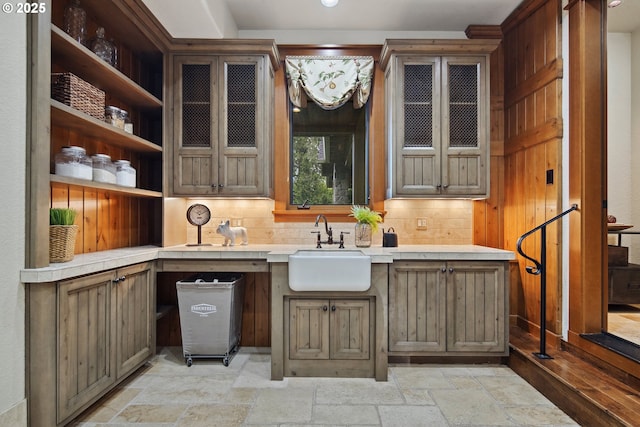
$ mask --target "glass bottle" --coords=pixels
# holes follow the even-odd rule
[[[115,67],[116,50],[114,44],[109,41],[105,39],[105,31],[104,27],[99,27],[96,31],[96,36],[93,40],[91,46],[91,50],[99,57],[111,65]]]
[[[86,41],[86,11],[80,7],[80,0],[71,0],[69,4],[65,7],[64,14],[64,31],[68,34],[75,40],[84,45]]]

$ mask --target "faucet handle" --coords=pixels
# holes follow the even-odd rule
[[[340,233],[340,241],[339,248],[344,248],[344,234],[350,234],[350,232],[346,232],[342,231]]]
[[[317,248],[322,248],[321,243],[321,232],[319,231],[311,231],[311,234],[317,234],[316,247]]]

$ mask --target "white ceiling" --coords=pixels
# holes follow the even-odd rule
[[[622,4],[614,8],[608,8],[608,28],[610,32],[633,32],[640,29],[640,0],[625,0]]]
[[[323,7],[317,0],[142,0],[173,37],[180,38],[273,38],[280,44],[333,43],[382,43],[385,38],[440,37],[464,37],[464,30],[469,24],[490,25],[499,25],[523,0],[340,0],[337,6],[332,8]],[[619,32],[630,32],[640,27],[640,0],[625,0],[621,6],[609,10],[609,30]]]
[[[500,24],[521,0],[348,0],[340,0],[337,6],[331,8],[323,7],[319,0],[227,0],[227,5],[239,28],[247,30],[262,30],[266,29],[285,30],[339,30],[426,31],[463,31],[470,24]]]

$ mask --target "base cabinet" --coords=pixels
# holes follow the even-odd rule
[[[270,266],[271,280],[271,380],[280,380],[289,376],[318,377],[374,378],[378,381],[387,381],[388,375],[388,327],[388,263],[371,263],[371,287],[365,291],[294,291],[289,287],[288,266],[287,262],[271,262]]]
[[[29,336],[30,426],[48,426],[63,425],[94,402],[155,354],[155,289],[152,278],[154,270],[153,263],[143,263],[126,267],[62,281],[52,284],[32,284],[29,291]],[[49,299],[50,308],[45,308],[45,299]]]
[[[88,403],[114,384],[116,380],[115,357],[115,329],[112,324],[115,316],[115,308],[112,289],[114,280],[116,276],[114,272],[107,272],[95,275],[59,282],[58,344],[57,348],[58,358],[57,374],[58,382],[58,397],[57,401],[58,417],[57,421],[62,422],[84,405]]]
[[[289,320],[289,359],[312,360],[342,359],[349,360],[369,360],[370,332],[369,316],[370,306],[369,300],[339,300],[317,299],[301,299],[295,298],[289,300],[290,311]]]
[[[375,303],[369,298],[358,299],[302,298],[285,298],[285,348],[289,352],[285,357],[285,371],[292,376],[349,376],[372,376],[374,365],[372,343],[375,339],[374,335],[374,326],[370,319],[375,317]]]
[[[389,350],[391,354],[416,355],[455,355],[494,356],[508,354],[508,304],[505,268],[504,262],[428,262],[408,261],[391,264],[389,281]]]

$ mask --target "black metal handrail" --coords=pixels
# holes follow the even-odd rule
[[[541,275],[541,279],[540,318],[540,352],[532,354],[541,359],[553,359],[546,352],[546,227],[550,224],[556,221],[571,212],[578,209],[578,204],[573,204],[570,208],[540,225],[525,233],[517,240],[517,249],[518,253],[528,260],[534,263],[534,266],[526,266],[527,273],[535,275]],[[540,259],[539,261],[524,253],[522,249],[522,240],[539,230],[541,231],[541,238]]]

